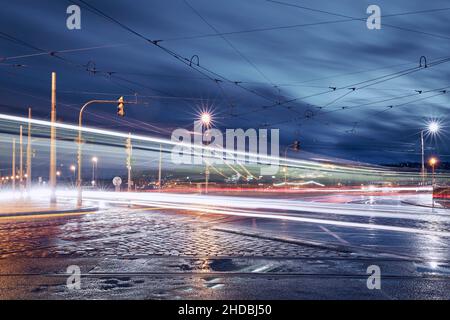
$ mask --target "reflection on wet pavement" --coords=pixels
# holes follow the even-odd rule
[[[330,298],[348,299],[425,298],[449,298],[450,286],[448,239],[416,237],[412,235],[349,230],[327,226],[327,233],[320,226],[263,219],[226,217],[185,212],[166,211],[131,208],[111,208],[94,214],[36,219],[32,218],[4,220],[0,223],[0,298],[75,299],[105,298],[198,299],[258,299],[289,298],[293,299]],[[366,285],[368,265],[380,265],[383,277],[383,289],[379,291],[368,290]],[[82,290],[70,290],[65,286],[67,278],[66,270],[69,265],[79,265],[82,272]]]

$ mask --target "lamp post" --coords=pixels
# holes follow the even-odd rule
[[[428,124],[428,125],[426,130],[422,130],[421,133],[421,159],[422,163],[421,168],[422,181],[422,185],[425,185],[425,164],[424,145],[424,136],[425,132],[429,133],[433,135],[438,133],[440,129],[440,126],[438,122],[434,121],[433,121]]]
[[[432,190],[433,188],[432,194],[433,192],[432,199],[432,206],[434,209],[434,199],[433,194],[434,196],[435,180],[435,166],[437,163],[437,159],[435,157],[431,157],[433,158],[430,158],[429,163],[432,168]]]
[[[295,140],[292,144],[288,145],[285,149],[284,155],[285,159],[285,166],[283,170],[284,172],[284,180],[285,188],[287,185],[287,154],[288,150],[292,148],[292,150],[297,151],[301,150],[300,149],[300,142],[297,140]]]
[[[15,192],[15,188],[16,186],[15,182],[16,170],[16,163],[15,165],[16,159],[16,140],[17,139],[13,138],[12,149],[13,147],[12,156],[12,174],[11,178],[12,182],[12,186],[13,192]]]
[[[72,164],[71,166],[70,164],[70,171],[72,172],[71,181],[72,185],[74,183],[76,174],[76,166]]]
[[[200,116],[200,120],[202,124],[202,136],[203,134],[203,130],[209,128],[212,122],[212,118],[210,113],[206,112],[203,112]],[[209,175],[210,175],[208,163],[209,162],[205,161],[205,194],[209,193],[208,192]]]
[[[98,159],[95,155],[91,160],[92,160],[92,185],[95,186],[96,184],[96,175]]]
[[[118,115],[123,117],[125,115],[124,110],[124,104],[130,102],[125,102],[121,96],[117,101],[115,100],[92,100],[85,103],[82,107],[79,114],[79,120],[78,143],[78,153],[77,158],[78,164],[77,169],[78,167],[77,188],[77,206],[80,207],[82,206],[82,179],[81,175],[82,169],[82,125],[83,113],[87,106],[94,103],[101,104],[113,104],[118,103],[117,112]]]
[[[437,163],[437,158],[433,157],[431,159],[430,157],[429,163],[432,168],[432,186],[434,189],[435,183],[435,167]]]
[[[29,117],[28,128],[28,138],[27,142],[26,161],[27,162],[26,169],[26,185],[28,193],[28,197],[30,195],[31,183],[32,179],[31,174],[31,161],[32,157],[31,152],[32,154],[31,135],[31,122],[32,112],[30,107],[28,117]]]

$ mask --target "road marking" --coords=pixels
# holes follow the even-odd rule
[[[323,226],[319,226],[320,228],[321,229],[332,236],[338,240],[342,243],[347,245],[350,244],[350,243],[339,236],[335,233],[331,231],[327,228]]]

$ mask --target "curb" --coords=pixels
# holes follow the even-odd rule
[[[97,207],[87,207],[85,208],[78,209],[60,210],[55,210],[31,212],[24,212],[14,213],[4,214],[0,214],[0,218],[5,217],[17,217],[24,216],[45,215],[56,215],[60,214],[81,213],[94,211],[98,211],[100,209]]]

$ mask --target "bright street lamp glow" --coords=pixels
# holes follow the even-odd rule
[[[429,123],[428,128],[429,132],[433,134],[437,133],[439,131],[440,127],[439,123],[435,121]]]
[[[433,158],[430,159],[429,162],[431,166],[433,166],[437,163],[437,159],[433,157]]]
[[[211,115],[207,112],[203,112],[201,115],[200,119],[203,124],[208,126],[211,122]]]
[[[71,165],[70,168],[70,170],[74,172],[76,169],[75,165]]]
[[[93,157],[92,160],[92,162],[97,163],[98,162],[98,158],[97,157]]]

